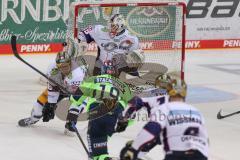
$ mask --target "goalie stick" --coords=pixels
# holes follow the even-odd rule
[[[223,110],[220,110],[217,115],[217,119],[222,119],[232,116],[236,114],[240,114],[240,111],[238,111],[225,115],[221,115],[221,111]]]

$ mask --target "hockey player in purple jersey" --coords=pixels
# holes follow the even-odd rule
[[[152,97],[148,104],[151,105],[151,109],[150,120],[144,127],[133,142],[126,145],[122,150],[120,154],[120,160],[137,160],[138,154],[142,151],[149,151],[157,144],[163,143],[163,147],[165,152],[165,156],[164,160],[208,160],[208,137],[203,116],[196,108],[190,105],[185,103],[185,100],[187,87],[184,81],[172,79],[168,79],[167,84],[165,80],[159,79],[158,84],[155,85],[161,87],[166,87],[169,97],[169,102],[161,104],[156,103],[159,101],[153,101]],[[136,105],[140,104],[140,100]]]

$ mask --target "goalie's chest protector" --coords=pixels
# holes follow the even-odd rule
[[[100,25],[96,25],[93,30],[90,34],[97,44],[100,50],[100,56],[99,58],[103,61],[112,59],[113,55],[118,54],[125,54],[135,49],[138,49],[138,45],[139,46],[137,37],[134,36],[129,34],[128,30],[125,30],[124,33],[114,37],[111,37],[111,36],[106,27]]]

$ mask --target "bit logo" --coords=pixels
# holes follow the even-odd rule
[[[47,52],[51,51],[50,46],[50,44],[31,44],[27,45],[21,45],[20,53],[21,52]]]

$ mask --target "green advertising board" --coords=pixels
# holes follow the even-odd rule
[[[67,32],[66,24],[69,19],[70,2],[75,2],[74,0],[0,0],[0,45],[1,47],[0,52],[12,52],[9,45],[12,34],[17,35],[18,43],[23,45],[30,44],[45,44],[43,45],[51,44],[56,46],[49,46],[48,48],[45,46],[39,46],[46,48],[43,52],[55,52],[61,48],[55,44],[60,44],[65,40]],[[129,6],[127,7],[114,7],[113,9],[117,13],[121,13],[125,17],[127,26],[130,32],[138,36],[141,41],[168,40],[175,40],[176,12],[176,7],[172,6],[157,6],[141,7]],[[96,7],[91,7],[89,8],[81,8],[79,12],[79,16],[82,22],[78,27],[82,29],[88,26],[88,25],[97,24],[107,25],[107,21],[109,18],[109,14],[107,20],[105,13],[106,13],[104,8]],[[42,51],[38,50],[29,49],[29,46],[24,46],[19,52],[29,51],[27,52]],[[90,1],[92,3],[96,2],[97,3],[103,2],[103,0]],[[78,0],[77,2],[88,2],[88,0]],[[104,7],[108,9],[113,7]],[[34,46],[33,48],[40,47],[38,46]]]
[[[1,10],[0,14],[0,44],[5,44],[9,43],[12,34],[14,34],[21,39],[21,43],[25,44],[32,43],[44,43],[61,42],[64,40],[66,33],[66,28],[64,22],[68,16],[70,2],[74,1],[72,0],[12,0],[1,0],[0,6]]]

